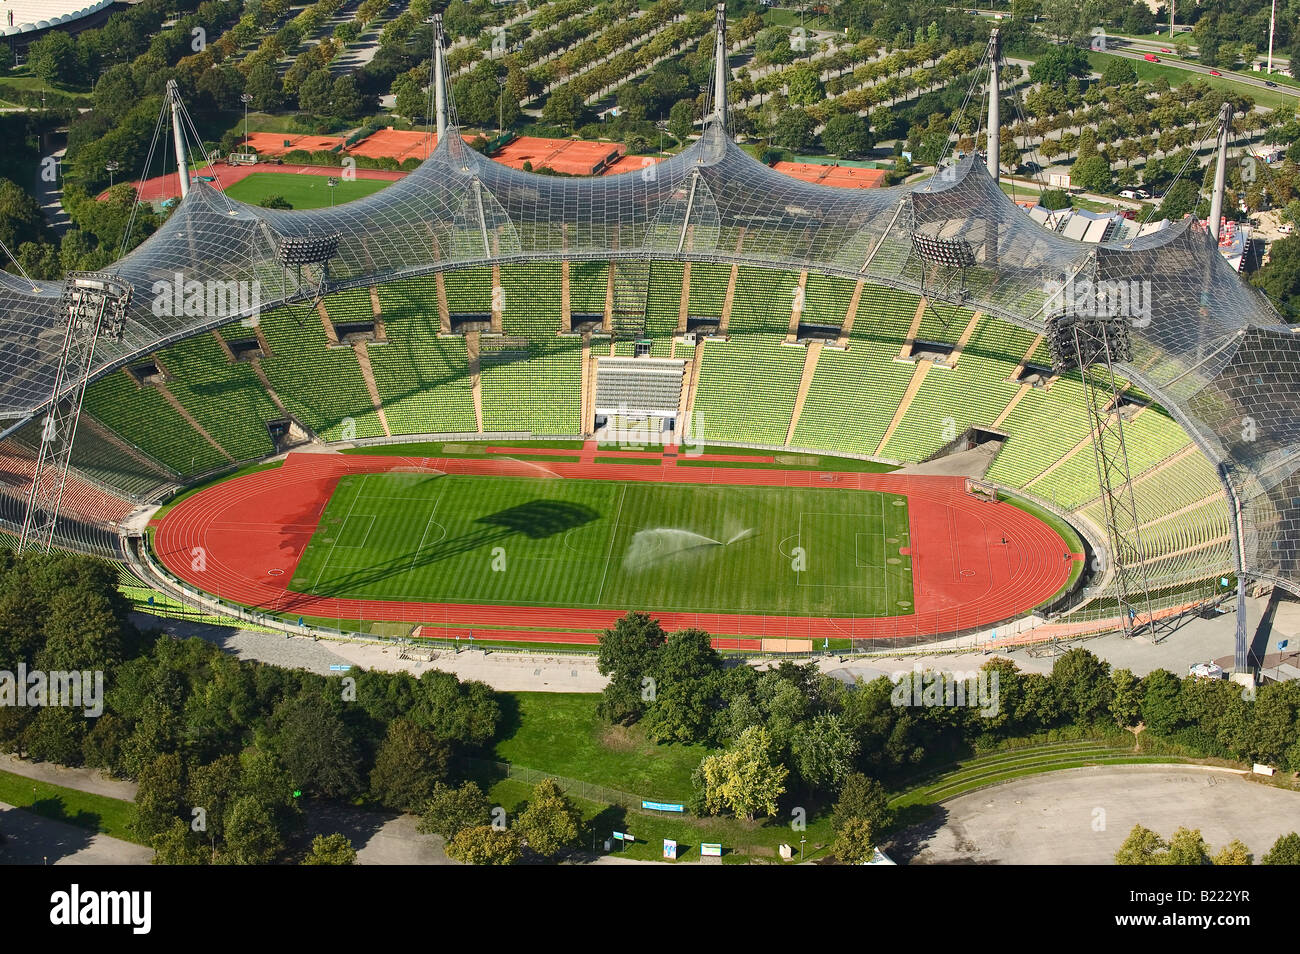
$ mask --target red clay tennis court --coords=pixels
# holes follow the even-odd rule
[[[736,639],[800,638],[906,639],[998,624],[1047,601],[1067,583],[1072,563],[1083,555],[1068,553],[1063,539],[1047,525],[1011,504],[980,501],[965,492],[963,478],[732,468],[724,458],[718,467],[677,467],[673,457],[656,466],[594,463],[595,450],[589,447],[578,462],[546,462],[545,469],[555,476],[584,479],[857,489],[905,494],[908,498],[915,612],[905,616],[858,618],[699,613],[653,613],[668,630],[697,626],[713,634],[717,646],[746,648]],[[537,476],[538,463],[507,459],[417,458],[291,453],[281,467],[227,480],[182,501],[156,523],[154,550],[173,575],[224,600],[275,613],[324,619],[410,622],[450,636],[471,626],[477,638],[595,644],[598,631],[612,624],[622,612],[579,608],[343,599],[293,593],[286,588],[341,476],[421,467],[453,474]],[[555,632],[524,633],[528,626]],[[491,448],[497,454],[511,453],[512,448]],[[512,452],[534,454],[536,447]]]

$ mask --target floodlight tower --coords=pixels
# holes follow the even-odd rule
[[[1217,140],[1217,164],[1208,223],[1208,231],[1213,243],[1218,246],[1226,187],[1227,150],[1232,118],[1232,106],[1226,101],[1221,107]]]
[[[1122,632],[1128,638],[1152,623],[1148,597],[1149,585],[1123,425],[1123,416],[1114,364],[1133,360],[1127,316],[1110,316],[1087,302],[1066,307],[1047,319],[1048,343],[1055,371],[1078,370],[1083,384],[1083,402],[1093,447],[1104,520],[1111,549],[1111,562]],[[1097,288],[1095,257],[1089,287]]]
[[[132,289],[130,284],[110,274],[90,272],[72,272],[67,275],[61,303],[65,320],[63,340],[42,432],[19,541],[19,549],[47,552],[51,549],[69,469],[75,434],[97,342],[101,337],[114,342],[122,339]]]
[[[181,115],[181,103],[178,86],[175,80],[168,80],[166,87],[166,96],[172,115],[172,124],[174,140],[177,153],[178,173],[180,181],[181,198],[184,199],[188,194],[190,183],[185,137],[183,133]]]
[[[443,25],[441,13],[433,16],[434,70],[436,129],[439,144],[441,144],[448,126],[448,110]]]
[[[989,70],[989,79],[988,94],[989,98],[987,124],[988,123],[986,168],[995,182],[999,179],[1000,132],[1000,107],[999,98],[1000,88],[998,63],[1000,54],[998,29],[994,28],[990,34],[988,46]]]

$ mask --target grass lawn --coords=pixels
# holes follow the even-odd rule
[[[701,859],[700,844],[705,843],[722,844],[722,864],[741,864],[764,860],[781,864],[777,848],[783,842],[795,848],[797,862],[801,836],[806,839],[804,859],[815,860],[825,857],[833,837],[829,813],[809,820],[805,831],[795,831],[786,822],[776,819],[748,821],[726,817],[696,818],[630,810],[568,794],[569,798],[582,814],[581,845],[588,850],[603,851],[603,844],[616,831],[631,834],[636,840],[626,846],[614,841],[611,853],[637,860],[665,861],[662,854],[664,838],[677,841],[677,859],[674,863],[698,863]],[[532,793],[532,786],[515,779],[502,779],[485,789],[491,802],[506,809],[508,817],[515,815]]]
[[[312,209],[342,204],[376,193],[392,183],[388,180],[366,179],[343,180],[339,175],[331,203],[331,189],[327,186],[328,176],[287,173],[259,173],[252,174],[228,187],[225,192],[235,200],[256,205],[269,196],[278,195],[286,199],[294,209]]]
[[[764,613],[784,615],[895,616],[900,601],[912,602],[911,560],[898,551],[909,546],[908,510],[904,496],[846,489],[745,487],[512,477],[458,476],[394,473],[341,477],[289,586],[294,592],[363,599],[592,607],[619,610]],[[791,569],[795,547],[803,547],[807,567],[798,573]]]
[[[84,792],[30,779],[10,772],[0,771],[0,800],[16,807],[25,809],[46,818],[59,821],[128,841],[143,844],[130,830],[129,826],[134,817],[134,803]]]
[[[1130,60],[1140,81],[1153,82],[1162,75],[1173,88],[1196,79],[1210,86],[1233,94],[1250,96],[1257,105],[1272,109],[1280,107],[1291,109],[1295,107],[1295,97],[1272,90],[1258,88],[1238,81],[1226,70],[1223,77],[1215,77],[1175,66],[1141,60]],[[1092,69],[1099,73],[1104,71],[1108,62],[1116,55],[1088,50],[1087,55]],[[1163,59],[1169,58],[1170,54],[1157,54]]]
[[[497,759],[547,773],[580,780],[657,801],[684,802],[691,793],[690,775],[711,749],[700,745],[669,744],[657,745],[645,739],[638,727],[609,727],[595,714],[601,695],[593,693],[502,693],[506,729],[494,752]]]

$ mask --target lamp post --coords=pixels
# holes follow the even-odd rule
[[[498,134],[503,133],[503,109],[504,91],[506,84],[506,76],[497,76],[499,89],[498,104],[499,119],[498,126]]]
[[[248,143],[248,107],[253,97],[247,93],[241,94],[241,101],[244,107],[244,146],[247,147]]]
[[[338,183],[338,179],[335,177],[330,177],[326,180],[331,193],[331,208],[334,204],[334,190]]]
[[[115,172],[119,170],[120,164],[115,160],[108,160],[105,164],[105,168],[110,176],[110,191],[113,186],[113,177]]]

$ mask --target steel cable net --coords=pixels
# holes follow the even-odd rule
[[[641,170],[599,178],[550,177],[512,169],[473,151],[453,128],[417,171],[371,196],[335,208],[281,212],[236,203],[203,182],[197,183],[156,234],[108,269],[135,288],[123,340],[99,343],[92,375],[100,376],[160,346],[243,317],[238,312],[171,314],[157,303],[178,282],[259,282],[261,310],[314,297],[323,289],[320,266],[283,266],[277,253],[284,239],[339,236],[324,290],[370,285],[454,267],[498,261],[576,259],[695,259],[802,269],[869,281],[959,303],[1041,333],[1054,307],[1053,291],[1081,280],[1142,284],[1146,308],[1131,328],[1133,360],[1119,370],[1169,410],[1212,462],[1223,467],[1242,503],[1243,558],[1251,575],[1300,585],[1300,477],[1296,475],[1300,424],[1300,343],[1263,297],[1242,282],[1192,220],[1132,241],[1099,245],[1080,243],[1039,226],[1011,202],[973,156],[917,185],[868,190],[837,189],[798,181],[759,163],[732,141],[716,121],[683,153]],[[61,283],[30,283],[0,272],[0,418],[9,418],[7,431],[39,415],[50,398],[65,321],[60,309]],[[960,269],[919,256],[915,236],[967,248],[974,263]],[[1233,569],[1223,550],[1213,557],[1221,566],[1195,568],[1199,575]]]

